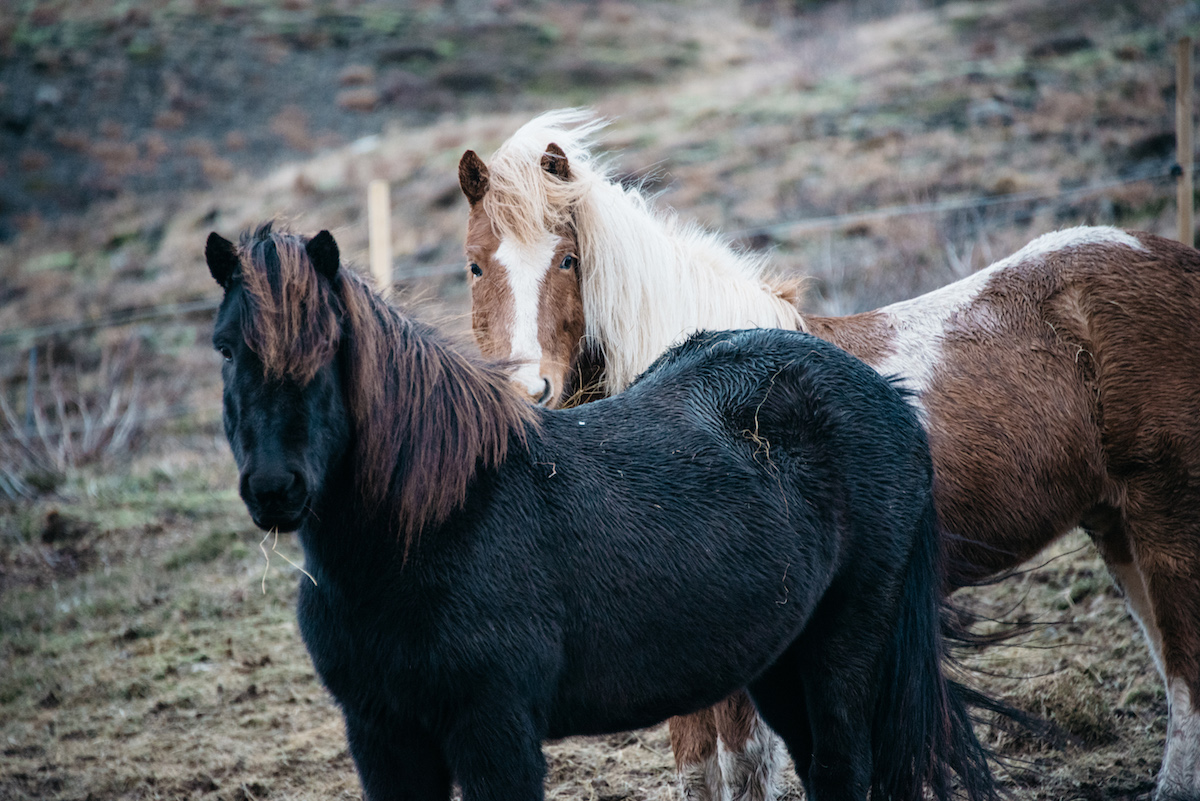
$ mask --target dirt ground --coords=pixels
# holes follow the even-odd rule
[[[1133,177],[1167,171],[1173,159],[1173,38],[1200,31],[1195,5],[1123,1],[810,4],[794,15],[785,3],[417,3],[407,6],[350,0],[61,0],[0,6],[0,399],[0,474],[20,478],[25,490],[10,498],[0,485],[0,799],[315,799],[359,796],[339,716],[314,676],[293,620],[298,548],[291,538],[265,542],[245,516],[219,420],[218,363],[205,313],[38,341],[37,409],[50,422],[79,426],[111,402],[130,428],[109,420],[94,441],[34,437],[34,456],[12,444],[23,427],[31,340],[11,331],[168,303],[213,300],[216,291],[201,259],[204,237],[281,215],[303,231],[333,228],[345,253],[365,263],[363,185],[374,176],[391,181],[398,290],[460,332],[468,310],[460,256],[465,209],[454,173],[464,148],[486,154],[539,109],[586,103],[616,119],[604,140],[622,175],[643,180],[684,215],[770,253],[779,272],[809,275],[809,309],[827,314],[856,311],[932,289],[1005,255],[1044,231],[1087,221],[1171,233],[1174,186]],[[1161,756],[1167,704],[1144,643],[1092,545],[1077,532],[1046,551],[1020,575],[961,596],[982,615],[1033,624],[1023,641],[970,660],[968,676],[992,693],[1056,721],[1072,739],[1054,749],[1011,731],[980,731],[1005,761],[1000,773],[1013,799],[1149,799]],[[674,798],[672,762],[664,726],[646,731],[548,744],[547,797],[573,801]],[[1043,192],[1054,197],[811,229],[795,221],[871,208]],[[1063,194],[1110,178],[1130,181],[1092,194]]]
[[[316,679],[298,636],[292,606],[299,574],[284,560],[300,558],[293,540],[266,541],[249,523],[233,489],[236,477],[214,419],[172,434],[165,452],[144,456],[121,476],[92,475],[62,487],[56,497],[6,512],[6,525],[19,527],[20,543],[10,536],[0,554],[4,670],[0,677],[0,789],[6,799],[113,799],[184,798],[229,799],[357,797],[358,790],[339,715]],[[1080,535],[1061,542],[1026,574],[969,595],[976,610],[1006,619],[1038,621],[1032,633],[1016,647],[996,649],[971,662],[972,679],[988,690],[1057,722],[1076,740],[1058,751],[1009,732],[983,734],[1008,761],[1002,773],[1015,799],[1149,799],[1163,741],[1166,701],[1143,644],[1091,544]],[[672,763],[664,726],[641,732],[549,744],[548,797],[556,799],[665,799],[673,797]]]

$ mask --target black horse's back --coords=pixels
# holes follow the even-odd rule
[[[799,751],[798,770],[814,746],[810,719],[835,721],[847,713],[842,701],[854,693],[838,677],[866,651],[880,660],[856,674],[858,681],[880,689],[864,717],[860,741],[816,743],[818,751],[867,751],[873,769],[856,779],[879,798],[916,799],[928,786],[938,798],[948,797],[952,772],[973,800],[992,796],[986,753],[975,737],[961,701],[941,677],[940,537],[932,499],[932,468],[924,433],[904,393],[826,342],[798,332],[756,330],[697,334],[660,359],[622,395],[566,412],[549,413],[529,457],[550,481],[579,482],[572,490],[557,493],[551,537],[593,539],[614,546],[602,562],[630,563],[620,575],[591,569],[585,596],[608,596],[617,585],[624,604],[648,613],[625,621],[622,632],[638,632],[642,653],[627,660],[634,673],[578,672],[584,683],[562,682],[558,708],[574,710],[579,695],[616,699],[632,686],[643,703],[657,691],[640,677],[701,643],[712,657],[678,669],[671,702],[655,710],[678,709],[686,683],[715,689],[720,675],[747,670],[735,660],[776,638],[770,667],[749,686],[765,717]],[[602,720],[594,711],[571,718],[591,732],[646,724],[647,718]],[[674,524],[649,536],[630,535],[630,518],[613,518],[613,507],[631,511],[641,532],[661,513]],[[684,709],[700,709],[723,696],[712,690],[688,697]],[[805,777],[817,798],[822,797],[820,769]],[[639,634],[662,622],[664,607],[671,623],[651,638]],[[692,584],[678,580],[673,566],[686,563]],[[717,601],[708,611],[694,602],[703,593]],[[569,461],[558,456],[570,447],[585,454]],[[578,609],[578,617],[594,625],[592,610]],[[832,776],[828,786],[842,786],[845,776]],[[607,699],[604,706],[615,712],[621,704]],[[594,643],[604,653],[615,644]],[[579,667],[599,657],[575,659]]]
[[[952,773],[969,799],[995,798],[987,751],[975,737],[965,701],[972,693],[942,678],[941,665],[947,651],[940,632],[946,603],[938,590],[942,569],[942,539],[932,495],[932,468],[925,435],[903,389],[887,385],[865,363],[849,363],[838,349],[809,335],[772,329],[698,334],[659,360],[643,379],[651,382],[668,378],[673,370],[707,372],[706,363],[726,357],[738,366],[727,408],[733,428],[742,430],[765,459],[770,452],[780,481],[786,481],[792,464],[822,463],[826,480],[842,486],[796,486],[796,497],[844,500],[834,508],[840,526],[877,528],[890,537],[889,522],[909,520],[915,530],[899,539],[911,548],[906,554],[896,547],[900,542],[872,541],[868,553],[854,558],[855,575],[834,579],[826,596],[840,599],[835,605],[823,600],[793,650],[751,688],[765,718],[774,725],[782,708],[785,719],[777,722],[785,740],[797,702],[787,697],[798,673],[808,672],[808,702],[799,705],[810,719],[821,702],[820,690],[836,687],[838,666],[853,662],[861,635],[847,618],[858,597],[869,597],[868,588],[888,583],[893,568],[880,559],[902,560],[907,566],[898,589],[899,613],[887,626],[888,640],[876,678],[879,700],[872,717],[872,771],[869,782],[873,798],[921,800],[927,787],[938,798],[950,797]],[[820,771],[811,768],[805,785],[820,798]],[[812,745],[810,732],[791,733],[802,750]],[[822,640],[821,656],[815,659],[805,651],[812,639]]]

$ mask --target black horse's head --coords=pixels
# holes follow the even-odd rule
[[[214,327],[213,344],[222,357],[224,427],[240,472],[239,491],[257,527],[289,532],[302,526],[330,475],[348,451],[351,435],[339,348],[342,334],[342,317],[337,288],[340,279],[338,246],[327,230],[310,239],[272,231],[268,222],[235,245],[214,232],[207,239],[206,258],[210,271],[225,292]]]

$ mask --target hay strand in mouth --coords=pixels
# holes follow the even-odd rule
[[[270,555],[265,546],[265,541],[274,534],[272,545],[270,552],[274,553],[302,573],[312,581],[313,585],[318,586],[315,578],[306,570],[277,549],[278,539],[278,527],[274,527],[265,534],[259,544],[260,550],[264,553],[265,562],[264,571],[261,582],[262,594],[266,594],[265,584],[270,565]]]

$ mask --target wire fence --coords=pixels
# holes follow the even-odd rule
[[[922,214],[934,215],[957,211],[979,210],[1008,205],[1032,204],[1043,205],[1097,195],[1113,189],[1141,182],[1167,180],[1179,174],[1179,166],[1169,169],[1157,167],[1084,186],[1051,192],[1046,191],[1004,194],[891,206],[849,213],[772,222],[726,233],[732,239],[764,234],[776,236],[783,234],[792,235],[851,227],[866,222]],[[86,320],[62,321],[24,328],[0,330],[0,346],[32,346],[44,341],[128,325],[168,320],[216,310],[220,302],[217,297],[127,310]],[[455,275],[464,272],[463,262],[423,265],[416,262],[393,264],[392,279],[396,283]]]
[[[0,331],[0,346],[30,344],[59,337],[63,337],[140,323],[176,318],[215,310],[219,305],[220,299],[204,299],[194,301],[125,310],[101,317],[84,320],[55,322],[27,328]]]
[[[728,235],[736,238],[760,233],[775,234],[787,233],[792,235],[821,230],[844,228],[875,220],[923,214],[938,214],[956,211],[981,210],[998,206],[1031,203],[1043,204],[1096,195],[1115,188],[1142,182],[1168,179],[1175,174],[1175,170],[1158,167],[1136,172],[1127,177],[1111,179],[1088,185],[1054,192],[1036,191],[951,200],[891,206],[851,213],[777,222],[732,232]]]
[[[209,315],[220,306],[220,298],[202,298],[193,300],[122,310],[108,315],[82,320],[66,320],[0,331],[0,347],[28,348],[26,419],[21,424],[9,408],[5,417],[9,431],[0,432],[0,452],[21,449],[31,455],[39,444],[49,450],[57,443],[84,435],[89,420],[67,420],[60,411],[59,426],[48,426],[34,417],[37,404],[35,389],[38,382],[38,351],[44,343],[120,327],[182,319],[201,314]],[[965,211],[977,214],[996,207],[1046,206],[1098,195],[1131,184],[1167,180],[1183,173],[1178,164],[1170,169],[1160,166],[1082,186],[1054,191],[1012,193],[897,205],[841,214],[776,221],[725,233],[733,240],[755,237],[789,238],[819,231],[831,232],[869,222],[916,215],[938,215]],[[417,262],[395,263],[389,256],[381,265],[391,264],[392,284],[464,274],[463,262],[424,265]],[[149,429],[203,413],[184,401],[153,411],[143,408],[137,411],[137,428],[144,433]],[[0,464],[0,495],[32,497],[33,493],[18,473]]]

